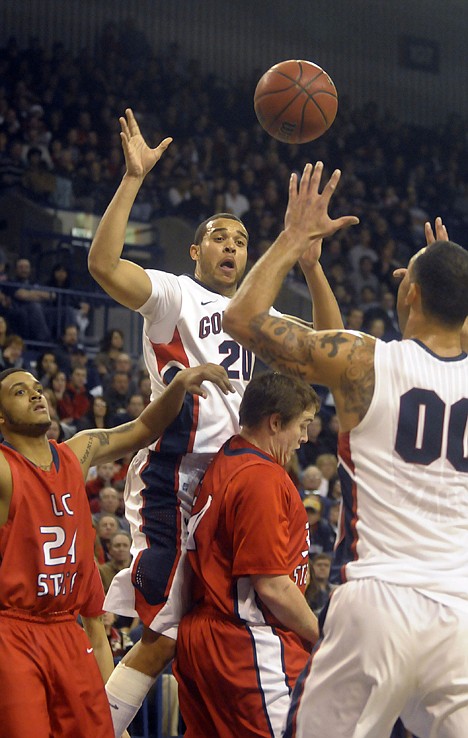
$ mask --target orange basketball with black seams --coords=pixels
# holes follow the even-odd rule
[[[293,144],[308,142],[318,138],[325,133],[332,124],[336,116],[338,105],[337,89],[329,76],[319,65],[303,60],[287,60],[273,66],[259,79],[254,96],[254,109],[260,124],[271,136],[280,141]]]

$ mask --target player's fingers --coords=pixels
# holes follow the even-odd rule
[[[157,153],[160,153],[160,155],[166,150],[171,143],[172,143],[173,139],[172,137],[167,137],[153,150]]]
[[[228,394],[230,392],[234,392],[234,389],[224,368],[218,365],[208,365],[207,369],[205,373],[205,379],[214,383],[222,390],[224,394]]]
[[[136,135],[140,134],[140,130],[137,122],[134,116],[133,111],[128,107],[125,112],[127,119],[128,126],[130,131],[131,135]]]
[[[311,163],[307,163],[304,168],[300,181],[299,186],[299,193],[307,193],[309,189],[310,182],[313,171],[313,166]]]
[[[434,231],[433,233],[432,227],[430,222],[425,222],[424,227],[426,242],[427,246],[435,241]]]
[[[118,118],[121,126],[121,132],[126,136],[127,140],[130,136],[129,128],[128,127],[126,118],[122,116],[122,117]]]
[[[313,168],[310,179],[309,191],[312,193],[318,193],[318,191],[323,171],[324,166],[322,161],[318,161]]]
[[[407,272],[407,268],[399,268],[394,270],[392,276],[396,279],[402,280],[406,274]]]
[[[207,392],[199,385],[195,383],[191,383],[187,388],[187,392],[191,393],[189,394],[200,396],[206,399],[207,395]]]
[[[442,221],[442,217],[437,217],[435,221],[436,235],[437,240],[449,240],[448,235],[447,229],[446,228]]]
[[[289,201],[293,201],[297,194],[297,175],[294,171],[290,176],[289,185]]]
[[[341,172],[339,169],[335,169],[331,176],[326,184],[323,189],[322,196],[326,205],[330,201],[331,197],[337,186],[341,176]]]
[[[359,218],[356,216],[343,216],[339,218],[332,221],[333,228],[334,228],[333,232],[336,232],[337,230],[347,228],[351,226],[359,224]]]

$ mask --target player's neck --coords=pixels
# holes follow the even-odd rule
[[[420,341],[431,351],[436,355],[449,358],[458,356],[462,352],[461,341],[461,334],[460,329],[450,329],[434,321],[429,321],[426,319],[419,320],[410,318],[405,328],[403,338],[408,339],[416,339]]]
[[[251,429],[244,427],[242,427],[239,435],[249,443],[275,458],[274,449],[271,444],[271,436],[267,433],[263,432],[261,428]]]
[[[4,434],[4,440],[18,452],[38,467],[45,469],[49,468],[52,462],[52,456],[48,439],[45,435],[38,437],[28,437],[13,433]]]
[[[223,283],[219,283],[211,280],[203,274],[198,273],[195,271],[193,276],[198,282],[208,289],[226,297],[233,297],[237,289],[237,284],[227,285]]]

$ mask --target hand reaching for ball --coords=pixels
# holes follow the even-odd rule
[[[132,110],[128,108],[125,112],[125,117],[118,118],[122,129],[120,134],[125,158],[126,168],[126,175],[143,179],[149,171],[153,168],[173,139],[169,137],[164,139],[156,148],[150,148],[146,143],[142,135]]]
[[[288,205],[285,217],[285,228],[295,235],[295,247],[299,258],[307,254],[314,240],[316,249],[319,239],[332,235],[338,230],[359,223],[359,219],[354,216],[345,216],[335,219],[330,218],[328,211],[330,200],[336,188],[341,174],[340,170],[335,170],[320,194],[319,188],[323,171],[323,162],[317,162],[315,166],[309,163],[305,167],[299,182],[297,175],[293,173],[290,180]]]

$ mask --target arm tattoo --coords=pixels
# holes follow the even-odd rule
[[[135,421],[131,421],[129,422],[117,427],[113,428],[109,431],[96,431],[93,435],[98,439],[100,446],[105,446],[109,445],[111,435],[121,434],[126,433],[132,430],[135,424]]]
[[[344,408],[347,413],[356,413],[360,421],[363,419],[370,405],[373,396],[375,385],[374,353],[375,347],[357,337],[352,346],[348,356],[347,366],[341,378],[341,382],[340,387],[343,394],[344,402]]]
[[[328,344],[331,346],[328,355],[329,358],[333,358],[337,356],[338,352],[338,348],[340,344],[343,344],[348,342],[350,339],[340,334],[332,335],[326,335],[321,338],[320,343],[321,348],[325,349]]]
[[[341,373],[340,390],[343,396],[345,413],[357,414],[360,420],[364,417],[372,399],[375,384],[374,357],[375,346],[358,335],[342,332],[322,332],[315,334],[296,323],[263,312],[253,317],[249,324],[252,336],[248,347],[269,366],[281,372],[310,381],[311,369],[316,363],[314,356],[315,351],[327,352],[327,359],[343,361],[343,352],[348,346],[345,368]],[[322,376],[315,381],[328,384],[321,370]]]
[[[100,431],[94,434],[97,439],[98,439],[99,443],[100,446],[104,446],[109,445],[109,433],[104,431]]]
[[[249,323],[254,336],[250,342],[249,348],[270,367],[299,378],[305,378],[308,366],[313,363],[312,351],[316,341],[310,330],[295,323],[276,316],[271,316],[267,311],[255,316]]]
[[[80,459],[80,464],[84,464],[86,461],[90,453],[93,443],[94,438],[92,435],[88,435],[88,442],[85,451],[83,455]]]

